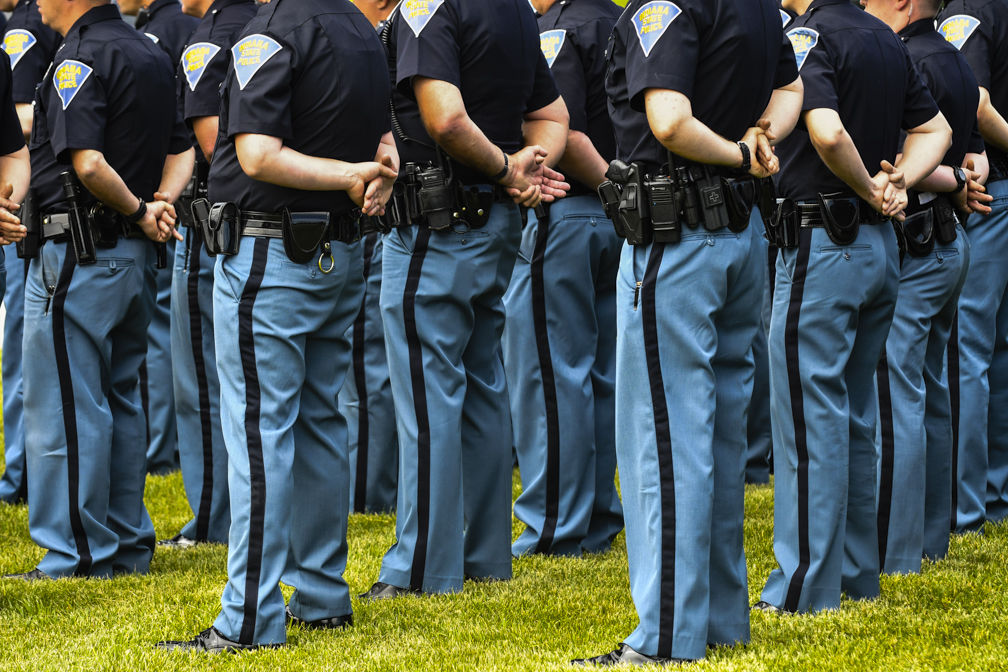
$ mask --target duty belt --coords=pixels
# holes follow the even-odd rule
[[[283,213],[269,213],[253,211],[241,211],[240,218],[243,236],[249,236],[282,239]],[[360,240],[361,232],[359,223],[360,217],[359,210],[354,209],[330,220],[330,230],[328,240],[347,244]]]
[[[821,207],[819,201],[797,201],[796,205],[801,218],[800,223],[801,228],[820,228],[825,227],[825,221],[823,220]],[[830,205],[837,201],[846,200],[854,206],[856,211],[856,219],[859,223],[869,225],[879,224],[889,220],[859,200],[860,199],[850,199],[827,199],[826,204]]]
[[[41,216],[42,238],[45,241],[65,242],[70,239],[70,221],[69,214],[65,213],[56,213]],[[139,226],[133,225],[128,227],[120,237],[128,239],[146,239],[146,235],[142,231]]]

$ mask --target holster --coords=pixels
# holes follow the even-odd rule
[[[751,177],[735,179],[728,179],[722,178],[722,187],[724,194],[728,216],[728,227],[732,232],[739,233],[747,227],[751,216],[753,207],[757,202],[757,188],[756,181]]]
[[[63,199],[67,205],[71,239],[78,265],[84,266],[95,264],[97,260],[95,242],[92,235],[87,209],[84,203],[81,189],[74,174],[68,170],[60,174]]]
[[[759,208],[765,227],[768,227],[773,220],[777,206],[777,197],[776,186],[771,178],[764,178],[756,181],[756,204]]]
[[[652,232],[654,241],[661,243],[680,243],[682,233],[680,221],[681,199],[671,178],[666,176],[660,176],[645,182],[645,189]]]
[[[776,200],[776,206],[770,219],[764,220],[767,240],[773,245],[781,249],[794,249],[798,247],[801,215],[796,203],[791,199],[785,198]]]
[[[620,192],[618,187],[610,178],[599,185],[597,189],[599,197],[606,215],[613,223],[615,231],[620,238],[625,238],[626,234],[621,221],[618,215],[618,209],[620,201]]]
[[[34,190],[30,189],[21,207],[20,218],[27,231],[25,237],[16,243],[17,257],[24,259],[32,259],[38,256],[41,245],[41,219],[38,207],[38,201]]]
[[[943,245],[949,245],[955,241],[957,237],[957,229],[958,219],[951,201],[946,197],[939,196],[934,202],[932,207],[934,215],[934,237],[938,244]]]
[[[472,188],[460,190],[461,207],[456,212],[460,213],[460,218],[472,229],[479,229],[485,227],[488,222],[494,202],[493,192],[482,191]]]
[[[830,199],[820,193],[818,197],[821,215],[827,235],[835,244],[842,246],[848,245],[854,242],[858,235],[860,225],[859,218],[859,209],[856,203],[844,198]]]
[[[693,179],[693,186],[697,192],[702,210],[703,223],[706,230],[711,231],[718,231],[724,228],[730,228],[731,223],[727,204],[727,200],[722,177],[718,175],[713,175],[705,166],[702,170],[692,171]]]
[[[285,253],[292,262],[302,264],[312,260],[318,252],[330,229],[330,216],[328,212],[304,212],[292,213],[286,207],[282,211],[282,239]]]
[[[926,257],[933,252],[935,241],[934,211],[929,206],[906,217],[901,227],[902,231],[902,242],[907,253],[914,257]]]
[[[232,256],[238,254],[241,236],[240,211],[236,204],[230,202],[214,203],[209,211],[205,227],[201,227],[207,251],[212,255],[219,255]]]
[[[417,193],[420,213],[426,220],[428,228],[435,231],[442,231],[447,229],[452,225],[455,206],[455,190],[442,169],[434,167],[417,170],[415,174],[419,189]]]
[[[89,208],[88,213],[92,235],[96,247],[100,249],[111,249],[117,246],[119,237],[125,234],[124,220],[120,214],[111,208],[100,202],[96,202]]]

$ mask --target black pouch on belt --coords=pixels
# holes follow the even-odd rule
[[[125,234],[123,218],[117,212],[103,203],[97,202],[89,209],[88,216],[91,226],[92,233],[96,247],[103,249],[111,249],[116,247],[120,236]]]
[[[41,244],[41,218],[38,209],[38,202],[34,190],[29,190],[19,213],[22,224],[27,230],[25,237],[16,243],[17,257],[24,259],[32,259],[37,257]]]
[[[694,170],[694,186],[699,197],[705,229],[709,231],[718,231],[731,225],[723,180],[719,175],[713,174],[704,167],[702,176],[698,177]]]
[[[230,256],[236,255],[239,249],[241,234],[240,212],[236,204],[228,202],[214,203],[210,211],[206,223],[202,230],[206,247],[210,254]]]
[[[951,203],[947,198],[939,197],[934,202],[932,207],[934,215],[934,235],[937,242],[942,245],[948,245],[955,241],[957,236],[956,226],[958,222],[954,209]]]
[[[822,194],[818,195],[821,215],[827,235],[836,244],[842,246],[849,245],[855,241],[859,232],[858,209],[856,203],[846,199],[828,199]]]
[[[924,209],[907,217],[902,225],[904,239],[907,253],[914,257],[924,257],[930,255],[934,248],[934,214],[931,208]]]
[[[471,189],[464,189],[461,193],[461,217],[471,229],[479,229],[485,227],[489,219],[494,200],[493,193]]]
[[[794,200],[786,199],[778,199],[774,214],[767,226],[767,238],[770,243],[781,249],[794,249],[798,247],[800,224],[800,214]]]
[[[722,186],[726,202],[729,223],[728,228],[733,232],[738,233],[743,231],[748,226],[752,211],[757,199],[757,189],[755,181],[751,178],[735,179],[726,179],[722,178]]]
[[[325,237],[330,227],[330,217],[328,212],[304,212],[292,213],[285,207],[282,212],[282,239],[285,252],[289,259],[294,263],[303,264],[313,260],[318,253]]]

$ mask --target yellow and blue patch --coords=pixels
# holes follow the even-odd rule
[[[265,35],[255,34],[240,40],[232,49],[236,76],[239,87],[242,91],[260,68],[283,48],[277,41]]]
[[[672,23],[682,12],[678,6],[666,0],[654,0],[643,5],[632,18],[633,23],[642,49],[647,59],[654,47],[664,34]]]
[[[956,15],[949,18],[942,22],[938,29],[939,31],[946,40],[960,50],[966,42],[974,33],[981,24],[979,20],[971,16],[965,15]]]
[[[182,69],[191,90],[194,91],[209,64],[220,50],[219,46],[206,42],[200,42],[189,46],[183,53],[181,59]]]
[[[436,13],[444,3],[444,0],[403,0],[400,6],[400,12],[403,18],[413,31],[416,37],[419,37],[421,33]]]
[[[38,40],[30,31],[23,29],[14,29],[9,31],[5,34],[2,47],[10,59],[12,70],[16,67],[21,58],[33,47],[37,44]]]
[[[800,71],[810,52],[818,43],[819,37],[819,33],[812,29],[804,27],[799,27],[787,32],[787,35],[791,42],[794,50],[798,70]]]
[[[566,39],[566,30],[558,29],[541,33],[540,37],[541,49],[551,69],[562,48]]]
[[[81,62],[74,60],[65,60],[56,69],[53,76],[53,85],[62,102],[63,109],[66,110],[93,72],[93,68]]]
[[[792,17],[787,12],[780,8],[780,15],[782,20],[782,24],[785,28],[791,20]]]

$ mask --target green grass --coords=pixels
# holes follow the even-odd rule
[[[150,576],[97,580],[72,579],[32,584],[0,580],[0,669],[5,670],[261,670],[566,670],[568,658],[607,651],[635,627],[636,618],[629,595],[623,536],[609,554],[578,559],[516,559],[513,581],[488,584],[467,584],[462,594],[429,598],[408,597],[374,604],[354,603],[356,626],[344,633],[291,630],[288,649],[212,658],[160,653],[151,647],[159,639],[190,635],[213,622],[225,576],[225,548],[217,547],[157,552]],[[883,597],[871,603],[847,602],[838,610],[815,616],[753,615],[751,645],[713,651],[696,670],[1008,670],[1008,526],[988,526],[986,534],[956,538],[947,561],[926,566],[921,576],[883,578]],[[394,524],[392,516],[354,515],[349,522],[350,555],[346,577],[354,594],[364,591],[377,576],[381,556],[393,540]],[[752,599],[772,568],[772,489],[766,486],[749,488],[746,530]],[[0,573],[28,570],[42,555],[28,537],[26,508],[0,505]],[[188,518],[179,475],[149,478],[146,498],[160,538],[173,534]]]

